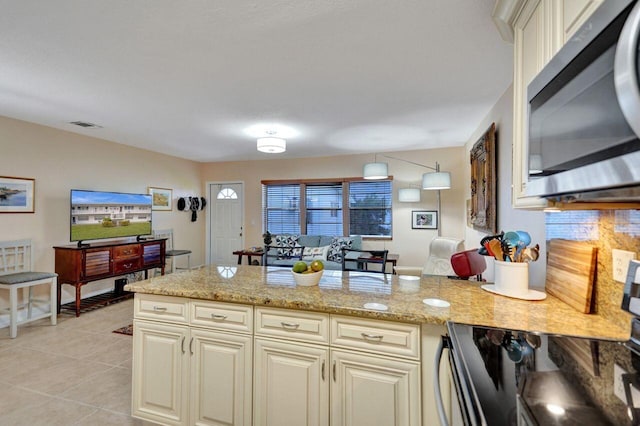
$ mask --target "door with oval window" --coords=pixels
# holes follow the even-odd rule
[[[221,265],[228,264],[233,264],[237,263],[237,257],[232,254],[233,251],[239,250],[244,247],[243,212],[243,183],[238,182],[226,183],[209,183],[209,199],[211,203],[209,222],[209,234],[207,240],[208,263]]]

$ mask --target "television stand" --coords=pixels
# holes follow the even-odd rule
[[[119,241],[92,244],[90,247],[74,245],[54,247],[55,253],[55,271],[58,275],[57,313],[61,313],[61,308],[73,310],[77,318],[82,311],[94,307],[103,306],[132,296],[126,292],[115,291],[84,299],[80,296],[82,286],[90,282],[121,276],[135,272],[144,271],[147,279],[149,269],[160,268],[163,276],[165,272],[165,239],[154,239],[141,242]],[[62,284],[74,285],[75,289],[75,302],[61,305]]]

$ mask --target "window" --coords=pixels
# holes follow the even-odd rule
[[[349,182],[349,211],[350,233],[356,235],[387,236],[391,236],[392,198],[392,190],[390,181],[368,181],[363,182]]]
[[[263,222],[265,229],[274,234],[285,234],[283,233],[297,234],[301,233],[299,200],[300,200],[300,184],[288,184],[286,185],[263,185]]]
[[[371,181],[350,179],[337,179],[323,182],[309,181],[263,182],[263,228],[274,234],[284,233],[320,235],[360,235],[372,237],[390,238],[392,234],[392,180]]]
[[[306,233],[314,235],[343,235],[343,211],[342,207],[343,187],[341,183],[339,184],[306,185]]]

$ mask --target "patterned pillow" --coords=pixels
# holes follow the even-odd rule
[[[278,256],[287,256],[287,257],[300,255],[300,250],[291,250],[295,247],[299,247],[298,243],[299,235],[283,234],[275,235],[274,240],[277,248],[277,252]]]
[[[303,253],[302,260],[308,261],[317,260],[315,259],[323,260],[327,260],[327,256],[329,248],[329,246],[325,246],[321,247],[305,247]]]
[[[327,256],[327,260],[342,263],[342,248],[352,248],[353,244],[353,239],[349,237],[334,237],[329,247],[328,255]]]

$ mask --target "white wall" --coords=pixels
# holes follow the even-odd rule
[[[54,246],[71,244],[69,238],[69,199],[70,189],[83,189],[141,193],[146,193],[149,186],[173,189],[174,210],[169,212],[153,211],[153,224],[156,229],[173,228],[176,247],[193,249],[192,266],[204,262],[204,218],[194,223],[190,222],[190,214],[176,210],[175,203],[177,197],[192,195],[201,195],[202,187],[199,163],[133,148],[127,146],[12,119],[0,116],[0,176],[35,178],[35,214],[0,214],[0,240],[8,240],[32,238],[35,248],[36,269],[54,271]],[[101,292],[113,286],[113,280],[104,280],[83,286],[83,296]],[[73,286],[63,285],[63,303],[74,299]],[[0,291],[0,305],[6,304],[7,295]],[[101,130],[95,129],[97,137]]]
[[[530,233],[532,238],[532,244],[540,244],[540,260],[530,264],[530,288],[544,288],[546,269],[546,251],[544,213],[540,211],[531,211],[512,208],[512,153],[513,91],[511,85],[479,125],[466,145],[466,154],[468,160],[472,147],[488,128],[492,122],[496,122],[497,140],[497,189],[498,231],[524,230]],[[466,226],[465,237],[467,249],[479,245],[480,240],[486,235]],[[488,263],[487,271],[483,276],[489,281],[493,281],[493,263],[490,257],[487,257]],[[466,166],[466,181],[470,182],[470,168]],[[466,193],[466,199],[471,199],[470,186]]]

